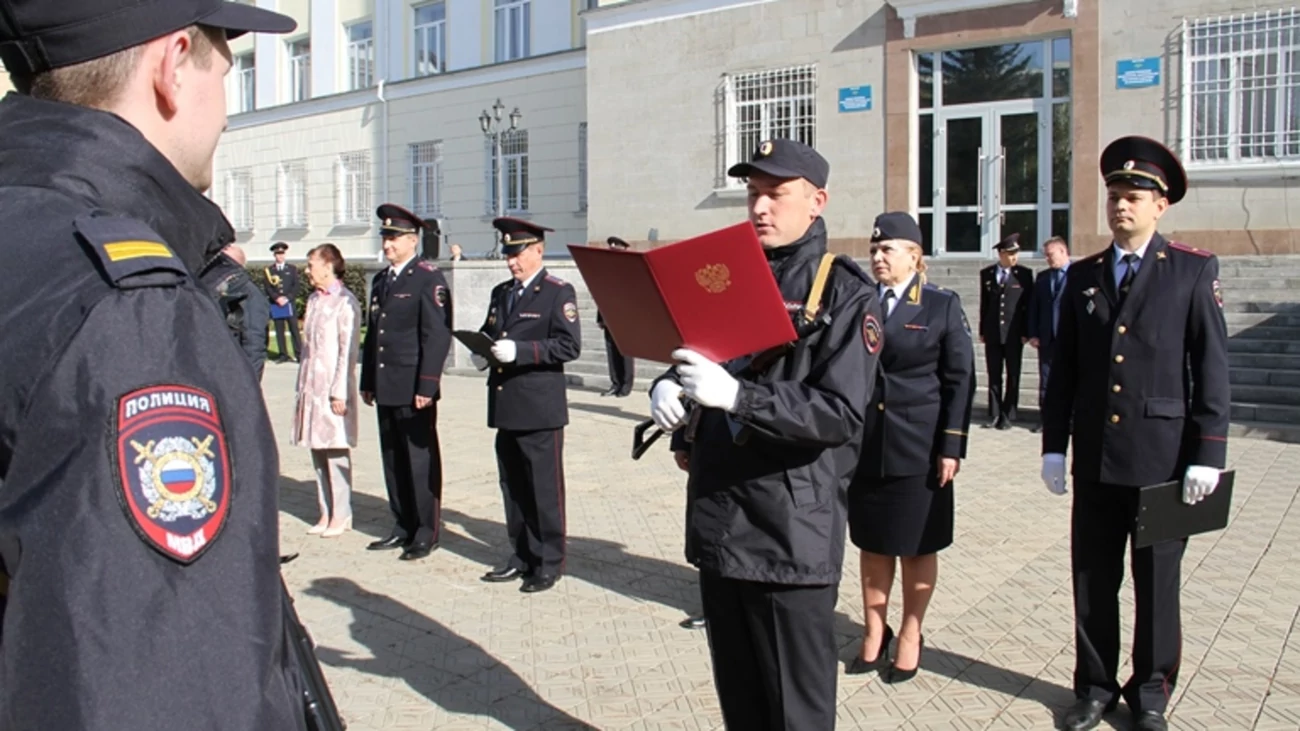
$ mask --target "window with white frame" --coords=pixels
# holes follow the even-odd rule
[[[415,54],[414,65],[414,72],[418,77],[444,72],[446,62],[446,16],[445,3],[441,1],[415,7],[414,12],[415,23],[414,28],[415,37],[414,50]]]
[[[283,161],[277,169],[277,227],[283,229],[297,229],[306,228],[308,224],[307,211],[307,180],[306,159]]]
[[[226,171],[224,176],[225,212],[233,227],[236,231],[243,232],[251,231],[253,227],[253,181],[251,169],[245,168],[237,168]]]
[[[531,0],[495,0],[495,61],[502,62],[524,58],[530,56],[531,14]]]
[[[438,218],[441,214],[442,160],[442,140],[414,143],[409,146],[411,206],[411,211],[424,218]]]
[[[1184,158],[1188,163],[1233,164],[1300,159],[1300,9],[1293,8],[1185,21],[1183,37],[1184,67],[1187,71],[1183,86],[1185,116],[1183,120]]]
[[[374,85],[375,62],[374,51],[373,23],[367,20],[347,26],[348,88],[352,90],[366,88]]]
[[[816,129],[816,65],[803,65],[781,69],[760,71],[726,76],[722,90],[723,115],[725,132],[721,139],[725,145],[724,170],[734,164],[747,159],[763,140],[775,138],[794,139],[815,147]],[[738,181],[723,176],[724,185],[739,187]]]
[[[579,175],[578,188],[578,210],[584,212],[588,210],[588,167],[587,144],[587,122],[581,122],[578,129],[578,171]]]
[[[341,225],[364,225],[368,223],[371,215],[371,156],[368,150],[341,153],[337,158],[335,174],[336,203],[335,222]]]
[[[287,43],[289,66],[290,100],[294,102],[308,100],[311,96],[311,48],[310,39],[304,38]]]
[[[528,211],[528,134],[526,129],[502,132],[501,157],[504,173],[501,185],[504,189],[504,212],[509,213],[519,213]],[[496,211],[497,171],[497,162],[494,155],[492,140],[488,138],[487,143],[488,162],[485,168],[488,174],[487,187],[487,213],[492,214]]]
[[[237,55],[234,59],[234,77],[236,88],[237,112],[248,112],[255,109],[255,56],[253,52]]]

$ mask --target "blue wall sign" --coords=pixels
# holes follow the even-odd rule
[[[853,112],[871,111],[873,104],[872,88],[869,84],[864,86],[845,87],[839,89],[839,113]]]
[[[1124,59],[1117,61],[1117,68],[1116,89],[1140,88],[1160,85],[1160,57],[1155,57],[1134,59]]]

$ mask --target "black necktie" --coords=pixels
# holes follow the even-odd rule
[[[507,316],[511,315],[516,306],[521,294],[523,290],[522,286],[512,289],[507,299],[506,312]]]
[[[884,316],[886,321],[892,313],[891,305],[896,296],[895,291],[891,288],[887,288],[883,294],[883,300],[882,307]]]
[[[1135,254],[1130,253],[1123,256],[1121,260],[1126,265],[1126,269],[1119,286],[1119,292],[1121,300],[1127,296],[1136,273],[1137,264],[1140,258]]]
[[[1052,299],[1056,298],[1060,290],[1061,280],[1063,272],[1060,268],[1052,271],[1051,283],[1051,292],[1050,292]]]

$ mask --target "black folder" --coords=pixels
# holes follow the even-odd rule
[[[492,353],[491,349],[495,341],[485,334],[479,331],[457,330],[452,332],[455,338],[463,344],[472,352],[483,357],[493,366],[498,366],[502,365]]]
[[[1142,548],[1161,542],[1179,539],[1194,535],[1223,529],[1228,523],[1235,472],[1223,471],[1214,492],[1192,506],[1183,501],[1183,482],[1178,480],[1140,488],[1134,536],[1134,548]]]

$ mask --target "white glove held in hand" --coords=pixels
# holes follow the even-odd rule
[[[731,411],[735,407],[740,383],[721,366],[709,360],[700,354],[688,349],[677,349],[670,356],[683,363],[676,368],[685,395],[703,406]]]
[[[1066,482],[1066,474],[1065,455],[1058,453],[1043,454],[1041,476],[1048,490],[1055,495],[1063,495],[1067,493]]]
[[[494,357],[502,363],[510,363],[516,361],[517,349],[516,343],[512,340],[505,339],[497,341],[493,344],[491,351]]]
[[[489,365],[489,361],[484,357],[475,353],[471,353],[470,358],[471,362],[476,369],[480,371],[486,370]]]
[[[671,432],[681,427],[686,415],[685,407],[680,398],[683,390],[679,384],[669,379],[663,379],[655,386],[651,393],[651,407],[652,417],[656,425],[665,432]]]
[[[1186,504],[1195,504],[1214,492],[1217,487],[1220,475],[1220,470],[1212,467],[1192,465],[1188,467],[1184,480],[1183,491],[1183,499]]]

